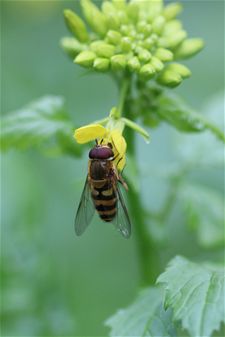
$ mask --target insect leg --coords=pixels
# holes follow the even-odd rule
[[[122,175],[119,174],[118,177],[118,181],[122,184],[126,191],[128,191],[128,186],[124,179],[123,179]]]
[[[122,184],[126,191],[128,191],[128,186],[124,179],[123,178],[121,174],[120,175],[116,169],[114,169],[114,174],[117,181],[121,184]]]
[[[114,160],[119,156],[119,152],[116,156],[114,156],[112,160]],[[119,162],[122,158],[118,161]],[[117,162],[117,164],[118,164],[118,163]]]

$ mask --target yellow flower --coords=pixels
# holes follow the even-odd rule
[[[121,130],[116,128],[111,130],[106,128],[99,124],[91,124],[82,127],[75,130],[74,135],[75,140],[80,144],[87,143],[96,139],[99,141],[102,141],[102,144],[106,144],[111,143],[112,145],[115,159],[114,161],[116,166],[119,171],[122,171],[125,165],[126,161],[125,155],[127,146]]]
[[[77,142],[77,143],[82,144],[92,141],[96,139],[104,138],[106,136],[107,132],[107,131],[102,125],[98,124],[91,124],[79,128],[75,130],[74,135],[74,137]]]

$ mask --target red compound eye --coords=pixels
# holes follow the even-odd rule
[[[113,152],[111,148],[107,146],[97,146],[90,150],[89,154],[89,158],[92,159],[108,159],[114,156]]]

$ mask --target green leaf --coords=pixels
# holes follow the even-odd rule
[[[199,244],[206,248],[212,248],[218,246],[223,246],[225,238],[224,235],[225,226],[224,211],[224,200],[222,194],[219,193],[210,188],[208,188],[201,186],[193,185],[187,184],[189,185],[182,185],[180,195],[184,206],[186,217],[189,227],[196,231]]]
[[[214,137],[212,133],[207,131],[198,135],[190,135],[190,134],[185,137],[180,138],[177,144],[179,156],[182,160],[186,161],[187,165],[193,164],[193,166],[210,167],[219,167],[223,168],[224,162],[224,145],[219,139]]]
[[[159,108],[157,112],[161,118],[176,128],[181,131],[190,132],[200,132],[208,129],[218,138],[224,142],[225,142],[225,136],[223,132],[215,125],[209,121],[202,115],[199,114],[185,105],[183,101],[175,95],[167,93],[168,94],[163,94],[159,97],[158,104]]]
[[[73,139],[73,132],[74,128],[72,123],[64,109],[64,102],[62,98],[57,96],[45,96],[19,110],[6,114],[1,121],[1,150],[5,151],[13,148],[22,150],[34,147],[38,147],[39,148],[44,146],[47,151],[53,151],[53,153],[68,153],[74,155],[80,155],[80,148]]]
[[[214,135],[208,130],[203,133],[199,134],[194,134],[180,137],[177,142],[180,157],[187,162],[187,165],[191,163],[198,165],[210,167],[219,167],[223,168],[224,162],[224,144],[214,137]],[[224,125],[224,94],[225,93],[221,92],[208,100],[205,104],[202,110],[207,119],[221,129],[221,133]]]
[[[172,313],[170,309],[165,311],[162,306],[162,293],[160,289],[155,287],[151,287],[142,291],[139,295],[135,302],[126,309],[120,310],[113,316],[106,321],[106,325],[111,328],[110,336],[115,337],[124,336],[136,336],[134,337],[143,336],[156,336],[167,337],[171,336],[175,337],[176,333],[173,324],[171,323],[171,319]]]
[[[182,257],[176,256],[169,264],[165,272],[159,276],[157,282],[163,284],[165,291],[165,306],[173,309],[173,317],[175,321],[181,321],[183,329],[187,329],[191,336],[200,337],[204,336],[205,337],[210,336],[214,330],[218,330],[222,321],[224,321],[224,269],[220,267],[216,267],[211,265],[193,263]]]

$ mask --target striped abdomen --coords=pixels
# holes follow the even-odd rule
[[[94,204],[97,211],[101,219],[107,222],[108,222],[112,221],[115,216],[117,212],[117,197],[115,193],[115,191],[110,180],[108,179],[99,180],[95,180],[91,179],[91,193]]]

